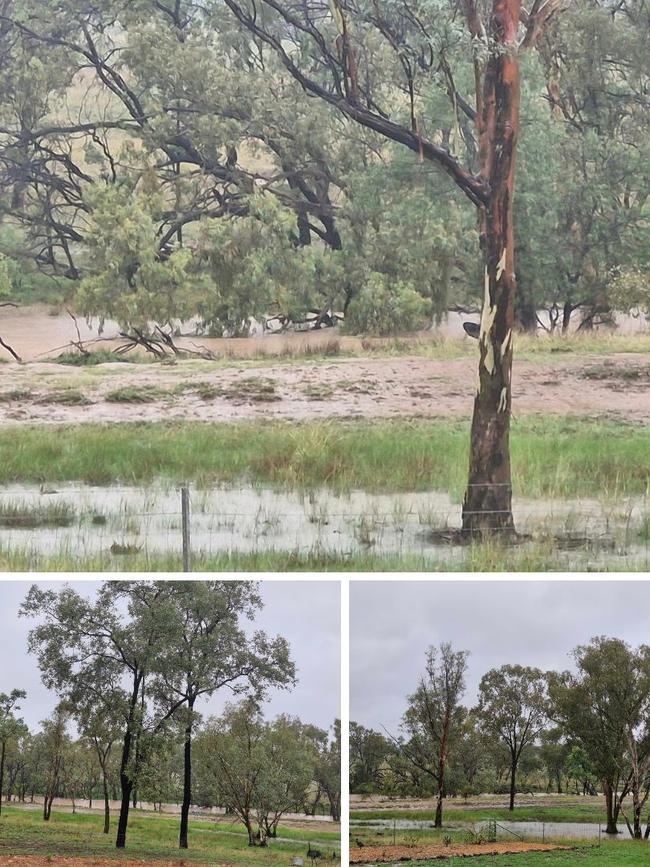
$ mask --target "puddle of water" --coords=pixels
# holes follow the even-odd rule
[[[518,821],[498,821],[497,826],[497,837],[514,839],[518,836],[527,840],[548,840],[568,839],[582,840],[603,839],[630,840],[629,834],[625,832],[614,835],[605,835],[603,826],[595,823]],[[400,819],[396,820],[390,819],[358,820],[351,819],[349,825],[360,828],[405,831],[430,830],[434,828],[434,821]],[[458,823],[458,827],[470,827],[476,832],[483,831],[489,826],[489,822],[478,822],[474,823]]]
[[[467,548],[447,545],[430,536],[433,528],[458,526],[460,506],[444,493],[369,494],[360,490],[341,495],[322,488],[306,492],[242,485],[191,491],[191,542],[194,553],[286,551],[305,553],[314,551],[338,553],[413,554],[446,561],[465,558]],[[71,526],[23,529],[0,527],[0,546],[6,549],[26,549],[41,555],[63,554],[92,555],[110,549],[114,543],[152,553],[176,552],[181,549],[181,515],[180,492],[173,487],[95,487],[76,484],[47,487],[9,485],[0,492],[0,506],[18,504],[26,510],[66,504],[75,512]],[[572,544],[557,552],[558,567],[622,565],[635,569],[647,566],[650,551],[635,531],[645,517],[647,502],[640,496],[613,505],[592,500],[568,501],[521,500],[515,503],[515,521],[520,532],[556,534],[591,540],[593,547]]]

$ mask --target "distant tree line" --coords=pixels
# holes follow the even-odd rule
[[[286,639],[243,630],[243,621],[254,619],[262,604],[255,581],[106,582],[91,600],[68,588],[58,592],[32,586],[22,606],[22,614],[38,620],[29,635],[29,648],[38,658],[44,684],[58,694],[57,710],[32,733],[18,715],[24,691],[0,695],[0,793],[7,801],[43,799],[43,819],[48,821],[55,798],[81,799],[104,802],[104,833],[111,832],[110,800],[120,801],[115,842],[119,849],[126,846],[129,811],[140,802],[180,804],[179,847],[187,848],[191,805],[223,807],[245,824],[250,846],[264,846],[276,833],[278,822],[287,811],[326,812],[340,819],[340,725],[335,721],[330,732],[285,715],[268,722],[261,711],[269,688],[289,688],[295,683],[295,670]],[[220,718],[201,719],[197,700],[227,689],[234,698]]]
[[[507,795],[513,811],[518,791],[541,791],[583,795],[602,795],[607,819],[606,833],[616,834],[622,817],[633,839],[650,838],[650,646],[632,648],[619,639],[599,637],[573,651],[575,671],[547,672],[521,665],[507,665],[489,671],[481,678],[476,706],[467,708],[462,702],[468,654],[445,643],[427,650],[425,668],[414,692],[408,696],[399,732],[375,731],[352,721],[350,735],[350,789],[351,793],[436,798],[436,826],[442,827],[445,798],[468,797],[486,792]]]

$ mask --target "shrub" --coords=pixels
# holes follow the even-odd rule
[[[367,283],[352,302],[346,316],[345,329],[348,333],[358,334],[363,333],[379,336],[386,336],[398,333],[415,331],[425,326],[430,309],[430,303],[411,286],[398,280],[390,282],[384,275],[373,274]]]

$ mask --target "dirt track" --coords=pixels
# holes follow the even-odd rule
[[[472,857],[483,855],[502,855],[541,851],[564,850],[572,847],[540,843],[514,842],[471,844],[452,844],[448,846],[441,844],[431,844],[420,846],[369,846],[350,850],[350,864],[359,864],[442,859]]]
[[[468,418],[473,400],[476,378],[474,357],[443,361],[414,357],[348,358],[316,363],[284,363],[250,366],[224,366],[198,360],[166,365],[112,363],[91,368],[78,368],[48,363],[0,365],[0,424],[25,423],[70,423],[177,420],[226,421],[263,418],[299,420],[335,418],[455,417]],[[610,356],[572,356],[551,364],[545,361],[523,361],[515,364],[513,394],[515,416],[536,413],[616,418],[643,423],[650,421],[650,354],[618,354]],[[117,389],[133,389],[136,399],[116,401],[106,399]],[[75,392],[80,403],[68,402],[62,392]]]

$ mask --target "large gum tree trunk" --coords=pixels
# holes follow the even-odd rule
[[[489,188],[488,202],[481,210],[481,246],[484,263],[484,298],[479,337],[479,370],[471,432],[469,477],[463,505],[463,531],[471,536],[510,535],[514,533],[509,442],[511,407],[512,340],[515,321],[515,290],[513,210],[516,147],[519,123],[520,81],[517,35],[521,0],[495,0],[490,21],[490,36],[494,45],[485,68],[483,91],[478,113],[481,173]]]

